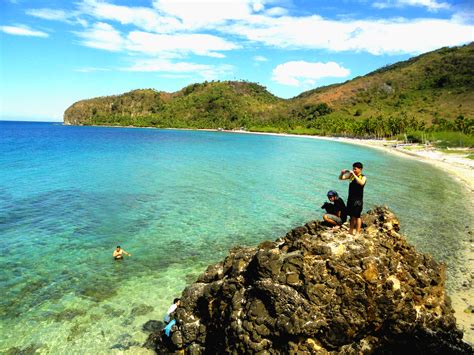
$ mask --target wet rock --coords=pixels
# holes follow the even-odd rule
[[[124,351],[130,349],[131,347],[135,347],[140,345],[140,343],[136,342],[128,342],[124,343],[118,343],[111,346],[110,349],[119,350]]]
[[[55,314],[53,317],[56,322],[69,321],[75,318],[75,317],[85,315],[87,312],[85,310],[79,309],[67,309],[63,311]]]
[[[9,349],[4,353],[7,355],[31,355],[38,354],[41,349],[42,349],[42,345],[35,344],[31,344],[25,348],[13,347]]]
[[[86,287],[79,291],[79,294],[91,300],[96,302],[100,302],[112,297],[117,294],[117,286],[112,286],[111,284],[99,283],[90,286],[86,286]]]
[[[175,313],[176,323],[169,338],[159,330],[149,336],[146,345],[159,353],[201,354],[240,353],[346,353],[367,353],[390,354],[402,353],[471,354],[473,349],[462,340],[462,332],[457,329],[453,310],[444,288],[446,267],[426,255],[420,254],[399,234],[400,224],[395,215],[385,207],[378,207],[364,216],[365,230],[356,238],[343,230],[333,231],[314,221],[295,229],[273,242],[263,242],[256,248],[233,248],[222,262],[209,267],[205,273],[183,291],[181,305]]]
[[[149,321],[145,323],[142,327],[143,331],[148,332],[159,332],[165,327],[165,323],[161,321],[153,320],[149,320]]]
[[[118,343],[115,344],[110,347],[110,349],[119,350],[123,351],[128,350],[132,347],[140,346],[140,343],[137,342],[132,340],[132,338],[130,334],[125,333],[121,335],[118,339]]]
[[[105,315],[109,316],[110,317],[120,317],[125,312],[122,310],[118,309],[106,304],[103,307]]]
[[[71,327],[68,335],[67,338],[68,341],[72,341],[83,336],[87,331],[88,329],[87,325],[83,324],[80,324],[76,323]]]

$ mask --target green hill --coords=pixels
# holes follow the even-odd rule
[[[280,110],[284,107],[283,100],[271,94],[263,87],[255,83],[229,81],[225,82],[207,82],[200,84],[192,84],[175,93],[158,92],[152,89],[136,90],[121,95],[95,98],[77,102],[67,109],[64,115],[65,124],[88,125],[124,125],[187,128],[216,128],[220,127],[233,128],[247,126],[253,122],[256,117],[262,118],[266,116],[271,116],[275,111]]]
[[[365,76],[356,78],[347,82],[304,92],[294,99],[302,106],[308,106],[321,102],[327,103],[334,111],[324,119],[332,121],[341,121],[347,123],[350,117],[359,124],[353,125],[349,124],[348,129],[359,135],[365,132],[385,136],[404,132],[407,128],[416,129],[425,129],[460,130],[466,133],[473,133],[474,103],[474,43],[461,47],[445,48],[379,69]],[[339,127],[345,126],[340,122]],[[371,133],[369,126],[373,126]]]
[[[244,127],[250,130],[263,131],[362,136],[390,136],[417,131],[457,131],[472,137],[474,130],[474,43],[465,46],[439,49],[377,70],[364,76],[343,83],[319,88],[305,92],[292,99],[287,100],[276,97],[260,85],[248,82],[226,81],[207,82],[188,86],[175,93],[159,92],[151,89],[135,90],[121,95],[95,98],[76,102],[64,112],[64,124],[85,125],[105,125],[171,127],[180,128],[223,128],[232,129]]]

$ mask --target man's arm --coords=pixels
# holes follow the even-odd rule
[[[349,171],[344,169],[342,170],[341,171],[341,172],[339,176],[339,180],[346,180],[349,178],[343,175],[347,172]]]
[[[352,176],[353,176],[355,180],[359,185],[364,186],[366,182],[366,177],[364,176],[358,177],[352,172],[354,171],[350,171]]]
[[[340,198],[339,198],[334,202],[335,210],[335,215],[340,218],[341,218],[342,214],[342,208]]]

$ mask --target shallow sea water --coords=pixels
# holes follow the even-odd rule
[[[35,350],[41,353],[84,353],[105,354],[125,352],[138,353],[147,335],[140,330],[148,319],[162,319],[171,301],[209,265],[222,259],[231,247],[237,245],[253,246],[264,240],[274,240],[296,226],[321,217],[326,190],[335,189],[346,199],[348,184],[337,179],[340,168],[350,168],[353,161],[363,161],[367,178],[364,211],[377,204],[388,204],[401,218],[403,232],[419,251],[431,253],[435,258],[448,264],[448,286],[451,291],[459,287],[458,276],[464,262],[460,248],[467,239],[467,228],[472,228],[473,213],[461,186],[446,174],[426,164],[393,156],[377,150],[341,143],[314,139],[192,131],[65,126],[47,123],[0,122],[0,292],[0,354],[12,348]],[[113,261],[111,255],[117,244],[133,255],[121,262]]]

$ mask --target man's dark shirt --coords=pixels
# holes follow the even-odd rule
[[[360,185],[354,178],[349,185],[349,188],[348,201],[363,201],[363,195],[365,184],[364,185]],[[361,179],[363,175],[361,173],[360,177]]]
[[[334,201],[334,206],[335,210],[334,211],[336,216],[340,210],[341,212],[341,213],[340,217],[343,223],[346,222],[347,218],[346,205],[345,205],[343,200],[339,197]]]

